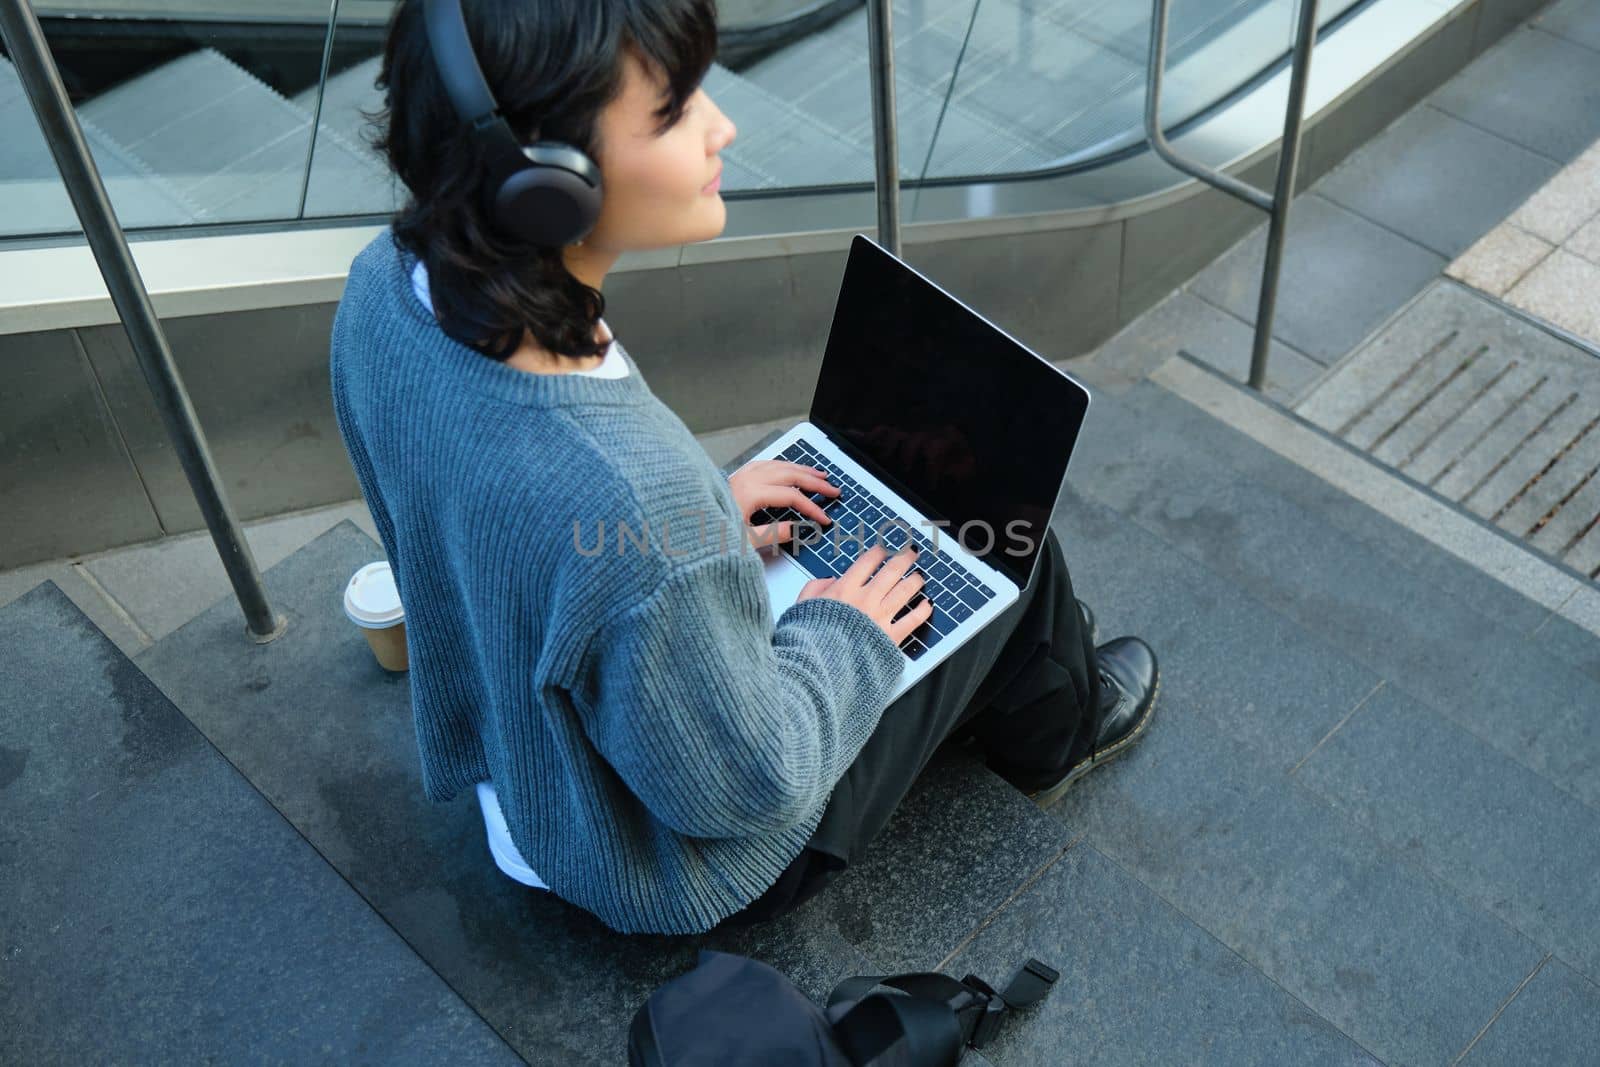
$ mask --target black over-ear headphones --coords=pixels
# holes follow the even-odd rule
[[[577,242],[592,230],[600,214],[602,191],[599,167],[581,150],[566,143],[538,140],[526,146],[520,144],[498,109],[471,46],[459,0],[424,0],[424,16],[428,40],[437,68],[455,110],[484,149],[489,168],[486,183],[491,194],[496,225],[535,245],[558,247]]]

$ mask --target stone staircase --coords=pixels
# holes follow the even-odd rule
[[[1600,1045],[1600,834],[1600,638],[1333,487],[1154,380],[1126,381],[1087,359],[1065,365],[1097,391],[1055,527],[1104,638],[1137,632],[1162,658],[1162,701],[1147,739],[1042,812],[959,750],[943,750],[864,863],[790,917],[750,931],[706,937],[620,937],[583,913],[512,883],[493,867],[472,796],[432,806],[422,796],[405,677],[379,670],[339,608],[344,578],[383,550],[354,524],[343,521],[264,571],[268,590],[290,628],[275,644],[253,645],[230,595],[127,658],[49,581],[0,608],[0,975],[0,1060],[239,1058],[424,1061],[443,1057],[572,1064],[621,1062],[628,1019],[651,990],[711,946],[768,960],[817,998],[844,975],[927,968],[1002,980],[1029,954],[1061,969],[1059,987],[968,1064],[1578,1062]]]

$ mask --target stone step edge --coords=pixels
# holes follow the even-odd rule
[[[1600,639],[1600,590],[1584,575],[1526,545],[1417,482],[1379,463],[1269,398],[1260,397],[1181,348],[1148,375],[1148,379],[1423,538],[1463,562]]]

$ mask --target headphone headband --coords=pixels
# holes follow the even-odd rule
[[[599,217],[601,198],[600,170],[585,153],[567,144],[539,141],[523,147],[500,112],[471,44],[460,0],[423,0],[426,33],[440,78],[456,112],[485,151],[492,210],[498,224],[525,241],[548,246],[568,245],[588,234]]]
[[[424,0],[424,15],[428,37],[442,81],[456,111],[465,123],[477,127],[484,118],[498,113],[498,109],[472,48],[459,0]]]

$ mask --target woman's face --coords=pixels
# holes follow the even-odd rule
[[[588,250],[613,253],[664,247],[712,239],[723,231],[727,211],[718,191],[722,165],[716,154],[735,139],[737,129],[702,89],[695,90],[677,124],[661,132],[658,111],[665,101],[665,82],[630,51],[625,54],[622,90],[600,115],[598,162],[603,180],[603,205],[596,227],[583,241]]]

